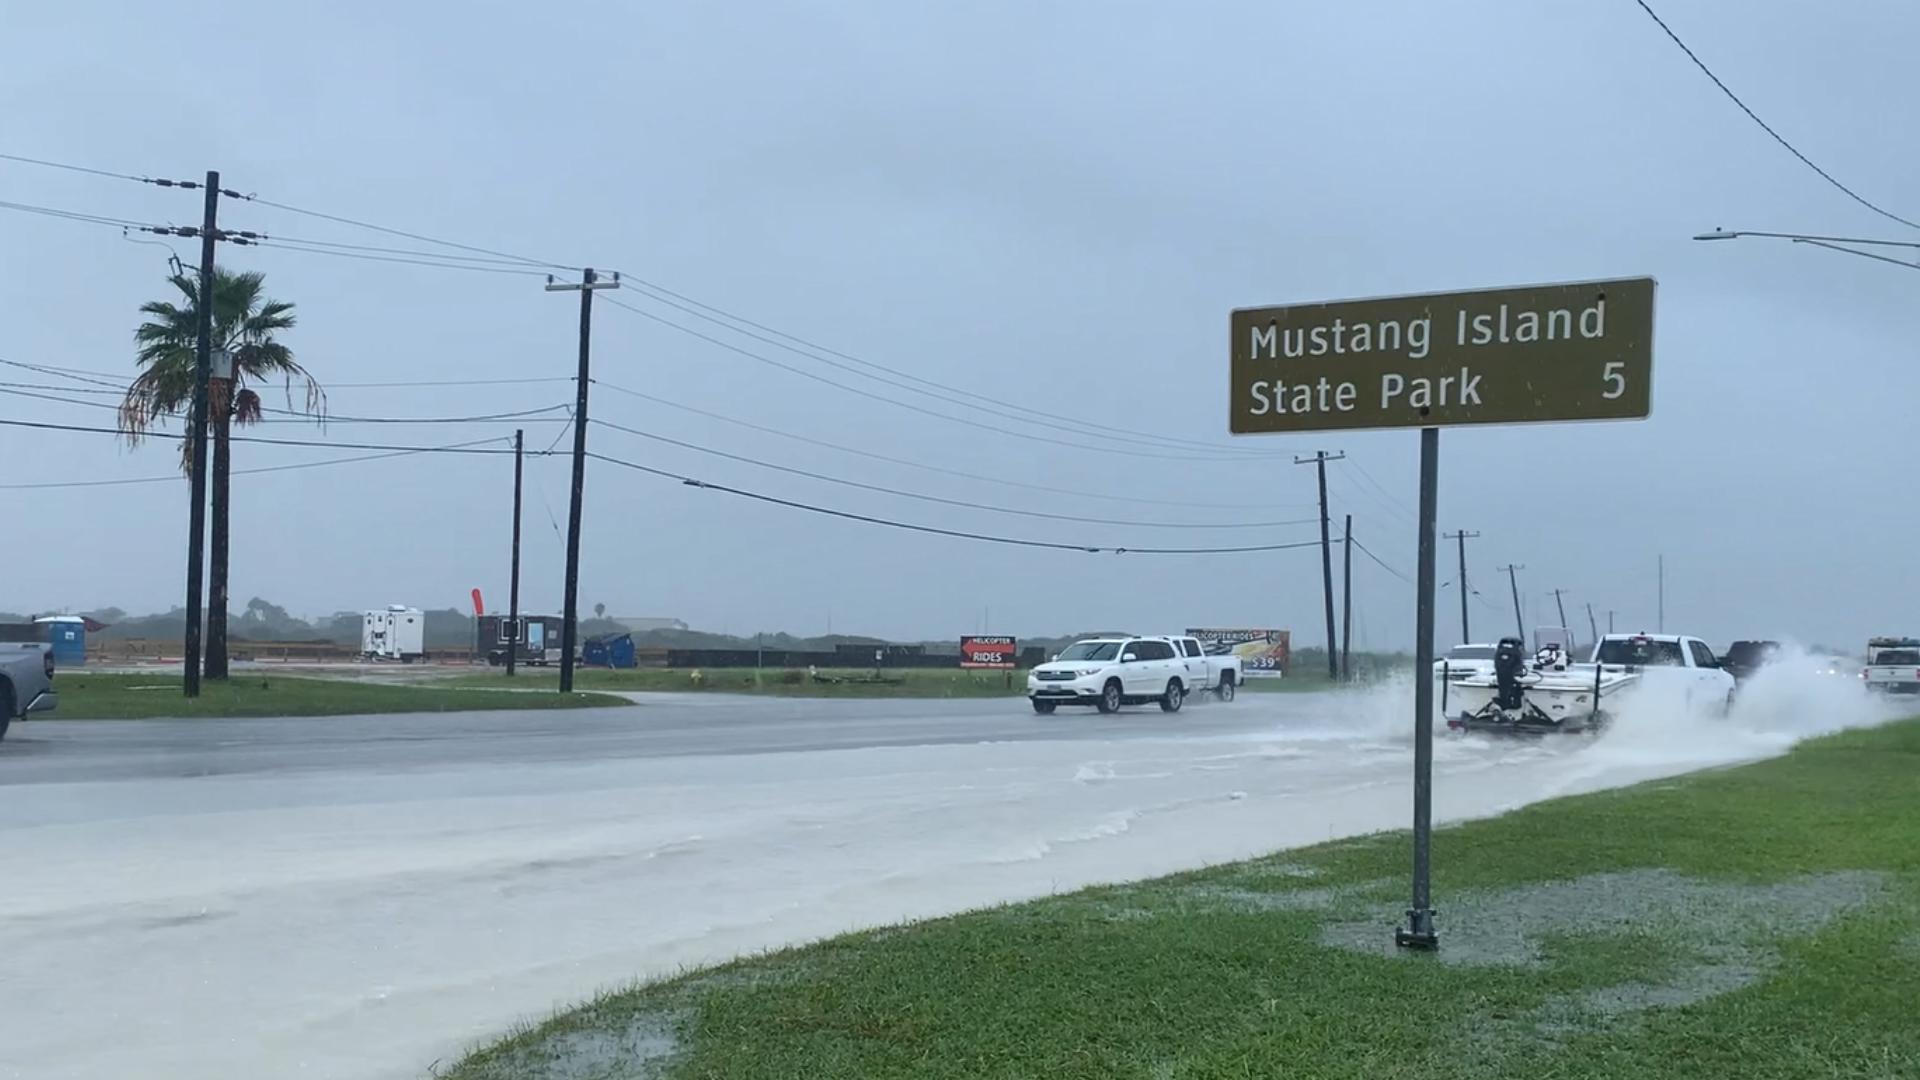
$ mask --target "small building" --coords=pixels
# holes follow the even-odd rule
[[[51,645],[54,662],[58,665],[67,667],[85,665],[87,620],[80,616],[70,615],[39,616],[35,621],[45,635],[43,639]]]
[[[585,644],[582,655],[582,663],[588,666],[615,668],[632,668],[636,666],[636,649],[630,633],[592,638]]]

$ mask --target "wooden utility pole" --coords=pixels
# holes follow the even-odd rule
[[[1516,625],[1517,634],[1524,645],[1526,641],[1526,637],[1523,618],[1517,588],[1517,571],[1525,566],[1510,564],[1498,569],[1509,574]]]
[[[1340,677],[1343,682],[1350,682],[1353,677],[1351,661],[1352,609],[1352,559],[1353,545],[1352,514],[1346,514],[1344,524],[1343,597],[1342,602],[1341,651],[1341,666]]]
[[[546,291],[579,291],[581,295],[573,445],[571,490],[564,587],[560,692],[567,693],[573,689],[577,641],[577,603],[580,539],[586,454],[590,376],[591,311],[593,293],[598,290],[618,288],[620,283],[617,271],[610,281],[599,281],[593,268],[585,268],[580,283],[558,283],[549,278]]]
[[[523,430],[517,428],[514,439],[514,480],[509,606],[510,632],[506,635],[506,676],[514,677],[517,655],[524,634],[520,626],[519,598],[524,436]]]
[[[1452,534],[1443,534],[1443,539],[1455,539],[1458,543],[1458,585],[1460,593],[1461,623],[1461,644],[1471,642],[1468,604],[1470,587],[1467,578],[1465,548],[1465,539],[1480,537],[1479,532],[1468,532],[1463,530]]]
[[[1295,458],[1295,465],[1312,464],[1317,465],[1320,517],[1321,542],[1323,561],[1323,590],[1329,679],[1337,682],[1340,677],[1339,657],[1337,648],[1332,573],[1330,527],[1326,472],[1326,462],[1344,459],[1344,452],[1330,455],[1324,451],[1319,451],[1311,458]]]
[[[220,192],[218,171],[208,171],[205,182],[197,319],[195,371],[190,420],[192,453],[191,492],[183,685],[185,697],[198,697],[201,687],[204,568],[208,464],[207,427],[209,388],[211,373],[211,343],[218,201]]]

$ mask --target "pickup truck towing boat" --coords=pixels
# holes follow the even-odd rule
[[[1442,706],[1450,730],[1472,733],[1527,734],[1596,734],[1611,722],[1626,696],[1648,683],[1671,689],[1689,709],[1725,709],[1731,702],[1734,683],[1701,639],[1676,635],[1620,634],[1604,636],[1596,645],[1589,663],[1573,664],[1562,646],[1548,645],[1529,657],[1519,638],[1503,638],[1496,647],[1493,673],[1451,681],[1445,688],[1448,700]]]

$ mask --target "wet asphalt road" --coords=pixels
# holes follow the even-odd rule
[[[32,720],[16,724],[0,744],[0,785],[324,771],[391,771],[451,766],[610,761],[652,758],[1045,740],[1113,739],[1178,734],[1221,735],[1271,728],[1278,720],[1307,718],[1327,708],[1328,694],[1246,694],[1230,706],[1199,700],[1171,716],[1150,705],[1103,717],[1089,709],[1063,709],[1051,717],[1035,716],[1022,698],[950,700],[819,700],[676,694],[643,694],[635,707],[618,709],[501,711],[337,717],[110,721]]]

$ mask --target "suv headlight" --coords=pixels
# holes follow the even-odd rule
[[[1075,677],[1088,677],[1100,674],[1101,668],[1083,668],[1081,669],[1076,669],[1072,672]]]

